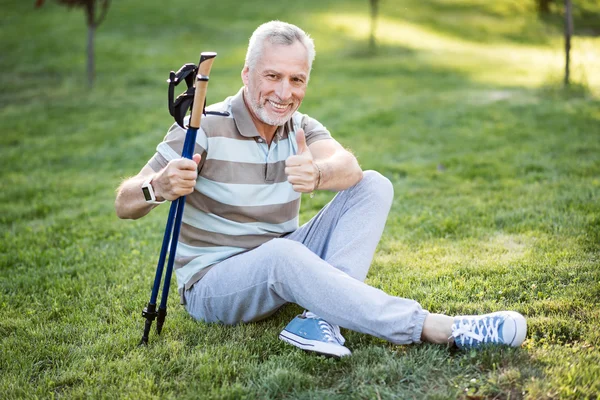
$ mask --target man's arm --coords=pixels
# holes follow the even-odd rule
[[[339,191],[344,190],[358,183],[363,178],[363,172],[354,155],[345,149],[334,139],[318,141],[310,145],[309,149],[313,157],[313,161],[316,165],[317,169],[321,174],[320,181],[318,185],[318,189]]]
[[[118,217],[124,219],[138,219],[148,214],[157,205],[147,203],[143,195],[141,187],[145,180],[152,176],[151,183],[158,201],[167,200],[172,201],[182,196],[187,195],[193,192],[196,182],[198,165],[201,159],[200,154],[195,154],[192,161],[184,158],[172,160],[161,170],[156,172],[148,165],[144,166],[137,175],[126,180],[118,187],[115,203],[115,209]]]
[[[321,140],[307,146],[304,131],[300,128],[296,135],[298,146],[298,154],[290,157],[286,160],[286,167],[285,171],[288,177],[288,181],[292,184],[295,191],[306,193],[311,192],[316,189],[323,189],[339,191],[344,190],[358,183],[362,178],[362,170],[354,156],[333,139]]]

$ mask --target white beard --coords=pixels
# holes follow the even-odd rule
[[[295,111],[295,109],[292,109],[282,116],[271,116],[263,104],[260,103],[260,100],[256,101],[249,93],[247,86],[246,89],[246,96],[250,106],[253,112],[259,120],[268,125],[275,126],[279,126],[283,125],[288,122]],[[280,98],[276,100],[279,102]]]

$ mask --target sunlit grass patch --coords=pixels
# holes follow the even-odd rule
[[[489,42],[476,42],[448,33],[436,31],[434,27],[426,27],[399,18],[392,18],[381,15],[377,23],[377,40],[381,45],[399,46],[416,51],[415,60],[454,68],[469,75],[474,80],[479,82],[524,87],[537,87],[548,81],[560,80],[560,76],[564,63],[563,45],[557,37],[550,45],[542,47],[526,44],[503,42],[495,43],[491,46]],[[600,54],[597,50],[600,46],[600,39],[579,37],[573,39],[572,60],[573,80],[592,86],[596,92],[600,84]],[[357,40],[366,41],[370,33],[370,19],[367,15],[331,13],[322,15],[321,20],[332,27],[339,33]],[[485,17],[477,16],[479,23]],[[469,25],[469,20],[461,22]],[[511,76],[510,81],[506,80],[507,76]],[[482,32],[482,36],[486,37],[486,32]]]

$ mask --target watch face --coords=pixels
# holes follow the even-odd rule
[[[142,187],[142,190],[146,201],[151,201],[152,199],[152,197],[148,188],[146,187]]]

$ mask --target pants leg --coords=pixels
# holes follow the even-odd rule
[[[204,278],[185,293],[188,312],[197,319],[228,324],[258,320],[270,315],[287,302],[292,302],[312,311],[331,323],[345,328],[372,335],[400,344],[419,342],[426,313],[416,301],[391,296],[363,283],[382,232],[391,202],[391,185],[381,175],[367,171],[363,180],[352,188],[338,194],[316,217],[285,239],[274,239],[255,249],[223,261],[209,271]]]
[[[354,278],[361,281],[365,280],[378,244],[384,229],[393,198],[393,187],[390,181],[375,171],[365,171],[363,179],[356,185],[344,191],[338,193],[333,200],[329,203],[312,219],[286,238],[301,242],[313,252],[333,266],[345,272]]]
[[[423,323],[427,314],[416,301],[391,296],[354,278],[324,261],[301,243],[287,239],[274,239],[253,250],[228,259],[209,271],[204,278],[186,292],[186,308],[192,317],[209,322],[218,322],[229,324],[258,320],[269,316],[285,303],[292,302],[312,311],[332,324],[385,339],[393,343],[402,344],[419,342]]]

